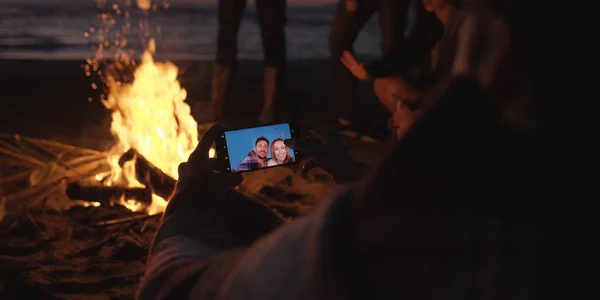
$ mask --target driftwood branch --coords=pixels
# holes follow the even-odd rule
[[[176,180],[171,177],[155,166],[144,157],[136,150],[132,148],[122,155],[118,162],[121,167],[127,162],[135,159],[136,179],[151,189],[156,194],[164,199],[168,199],[171,195],[175,188]]]
[[[78,200],[82,200],[94,202],[98,202],[102,204],[108,204],[112,201],[120,199],[122,197],[138,201],[148,205],[152,203],[152,193],[149,189],[111,186],[91,185],[87,186],[76,183],[72,183],[68,185],[66,192],[71,199]]]

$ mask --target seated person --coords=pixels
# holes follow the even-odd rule
[[[294,160],[291,156],[287,147],[284,143],[283,139],[278,138],[272,141],[271,148],[271,158],[267,162],[268,167],[285,164],[292,162],[294,162]]]
[[[478,4],[463,25],[454,73],[456,80],[395,146],[369,172],[369,176],[343,191],[308,216],[296,219],[248,246],[233,242],[247,234],[247,227],[236,226],[256,223],[257,217],[243,223],[228,210],[210,210],[235,190],[225,188],[239,185],[242,180],[240,174],[213,171],[208,152],[221,128],[208,129],[187,162],[180,165],[176,190],[170,200],[152,244],[145,273],[136,299],[554,299],[579,299],[597,290],[593,277],[586,276],[597,269],[594,259],[597,255],[597,213],[592,207],[597,184],[593,175],[597,168],[593,160],[597,155],[597,119],[582,119],[581,105],[595,102],[584,95],[593,93],[595,78],[582,71],[593,56],[565,54],[565,41],[549,43],[559,27],[574,51],[579,51],[587,41],[578,35],[590,20],[579,16],[589,7],[577,1],[571,5],[546,5],[542,11],[538,3],[513,0],[472,0]],[[338,170],[347,176],[355,165],[341,149],[342,143],[328,134],[322,134],[320,139],[285,140],[290,149],[302,145],[323,166],[344,159]],[[529,115],[536,124],[524,129],[514,118]],[[530,115],[517,104],[533,104],[535,113]]]
[[[417,102],[424,92],[434,86],[442,79],[450,75],[456,47],[457,31],[463,19],[462,15],[452,0],[422,0],[426,13],[416,21],[416,26],[409,38],[409,50],[383,59],[367,69],[354,58],[350,52],[344,52],[341,60],[346,66],[359,80],[373,80],[375,93],[386,108],[392,113],[396,111],[399,101],[412,107],[420,106]]]
[[[254,149],[250,152],[246,158],[234,169],[234,172],[247,171],[263,168],[267,166],[266,162],[267,158],[269,144],[269,140],[261,136],[256,140]]]

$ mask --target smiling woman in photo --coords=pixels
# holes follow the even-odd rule
[[[290,154],[289,150],[284,143],[283,139],[277,138],[272,142],[271,147],[271,158],[267,162],[267,167],[273,166],[290,163],[294,161]]]

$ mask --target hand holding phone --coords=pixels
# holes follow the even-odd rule
[[[216,170],[217,160],[209,157],[209,153],[212,146],[219,135],[223,131],[225,127],[219,124],[216,124],[211,127],[202,136],[198,144],[186,162],[180,164],[178,170],[179,176],[176,189],[165,211],[165,217],[180,209],[190,207],[201,207],[207,203],[216,199],[222,192],[231,187],[239,185],[242,181],[240,174],[235,174],[220,172]]]
[[[225,172],[230,172],[239,173],[292,164],[300,160],[300,153],[286,146],[285,140],[295,137],[296,132],[294,126],[288,123],[278,124],[231,130],[223,130],[215,141],[218,170]]]

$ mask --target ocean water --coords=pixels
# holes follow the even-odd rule
[[[95,0],[64,0],[60,1],[38,0],[0,0],[0,59],[84,60],[95,55],[99,38],[104,36],[111,44],[126,37],[127,43],[124,48],[135,56],[142,52],[148,37],[156,39],[157,59],[214,59],[217,28],[217,8],[214,0],[185,0],[171,1],[168,8],[161,7],[153,12],[145,13],[134,5],[130,10],[130,16],[126,24],[124,17],[109,10],[113,23],[109,33],[99,34],[99,29],[106,28],[100,17],[107,6],[99,6]],[[286,32],[289,59],[323,59],[329,57],[328,38],[331,23],[335,14],[335,0],[288,1]],[[252,1],[248,2],[238,37],[238,58],[243,59],[262,59],[263,55],[256,11]],[[355,44],[355,49],[359,55],[378,56],[380,52],[380,36],[375,14],[361,32]],[[122,29],[129,24],[129,32],[125,34]],[[116,32],[121,32],[120,38],[115,36]],[[106,52],[105,57],[112,55],[112,52]],[[109,1],[108,2],[122,3],[123,1]],[[161,1],[152,1],[160,5]]]

